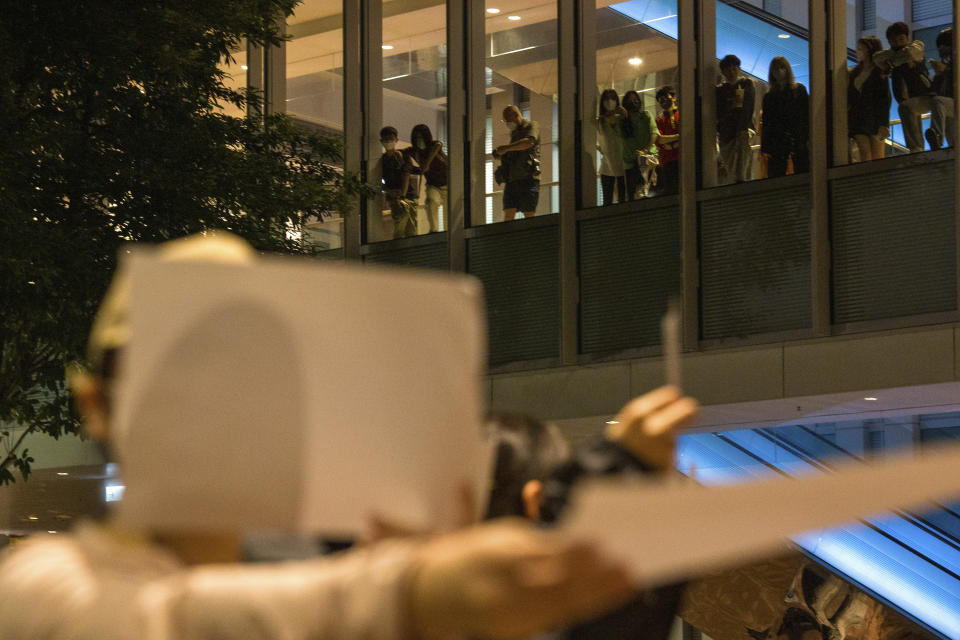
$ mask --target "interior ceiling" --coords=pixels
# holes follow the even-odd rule
[[[703,407],[698,422],[688,430],[694,432],[709,432],[745,428],[772,427],[785,424],[806,425],[845,421],[856,421],[914,415],[960,411],[960,382],[883,389],[871,389],[813,396],[808,396],[752,402],[708,405]],[[602,429],[605,421],[611,419],[610,414],[581,418],[554,420],[559,424],[577,430]]]
[[[292,39],[287,45],[287,77],[295,77],[339,69],[343,66],[341,17],[338,11],[340,0],[307,0],[289,22]],[[663,36],[651,35],[650,30],[627,19],[618,27],[630,26],[642,28],[644,33],[621,29],[601,31],[599,41],[610,44],[597,50],[597,80],[599,84],[606,84],[674,67],[677,63],[676,43],[671,39]],[[384,4],[383,43],[393,47],[387,55],[393,56],[441,46],[446,42],[446,9],[443,0],[394,0]],[[486,15],[485,30],[488,35],[539,25],[547,26],[557,19],[556,3],[542,0],[487,0],[486,8],[500,8],[502,13]],[[538,93],[551,95],[557,92],[557,76],[555,52],[547,59],[534,51],[515,60],[506,59],[495,66],[497,73]],[[605,29],[603,15],[615,16],[620,14],[611,11],[598,14],[598,28]],[[597,0],[597,8],[615,7],[615,0]],[[644,61],[638,68],[631,65],[626,60],[637,56]],[[521,16],[519,21],[508,20],[511,15]]]

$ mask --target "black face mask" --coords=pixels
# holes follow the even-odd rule
[[[639,103],[632,101],[628,101],[624,103],[625,109],[629,111],[639,111],[640,107]]]
[[[941,61],[946,64],[950,64],[952,61],[952,47],[945,46],[943,47],[939,47],[938,50],[939,56]]]

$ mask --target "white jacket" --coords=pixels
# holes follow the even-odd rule
[[[85,525],[72,535],[58,535],[30,540],[16,546],[0,561],[0,637],[4,640],[153,640],[244,639],[403,640],[407,631],[405,590],[417,548],[415,542],[393,541],[329,558],[264,565],[229,564],[186,567],[164,549],[140,540],[126,539],[94,525]]]

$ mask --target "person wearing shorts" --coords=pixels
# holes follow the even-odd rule
[[[496,148],[493,153],[494,158],[499,159],[506,176],[503,197],[504,220],[509,221],[514,219],[517,211],[521,211],[525,218],[535,215],[539,198],[540,184],[540,148],[539,125],[534,121],[524,119],[519,108],[513,104],[503,110],[503,121],[511,132],[510,143]]]

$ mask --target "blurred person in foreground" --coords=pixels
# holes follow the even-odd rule
[[[111,521],[80,525],[73,534],[37,538],[18,545],[0,561],[0,637],[5,640],[86,639],[319,638],[326,640],[438,640],[453,637],[516,638],[592,617],[625,601],[633,590],[625,573],[589,548],[512,521],[473,526],[452,534],[385,541],[327,558],[278,564],[239,565],[240,531],[200,531],[183,526],[160,530],[131,530]],[[95,322],[89,343],[90,372],[71,375],[77,402],[90,436],[110,442],[113,390],[125,374],[119,354],[129,341],[128,309],[131,285],[123,270],[114,279]],[[226,233],[169,242],[160,250],[167,260],[245,264],[255,260],[251,247]]]
[[[535,522],[551,524],[561,519],[577,483],[588,478],[619,476],[637,476],[664,477],[673,471],[677,432],[692,423],[700,413],[698,404],[675,387],[663,386],[635,399],[623,407],[601,435],[572,450],[556,426],[524,415],[507,413],[495,414],[488,424],[496,450],[493,486],[486,514],[488,518],[513,515],[526,517]],[[641,592],[617,609],[559,632],[556,637],[563,640],[666,640],[681,604],[686,584],[680,583]]]

